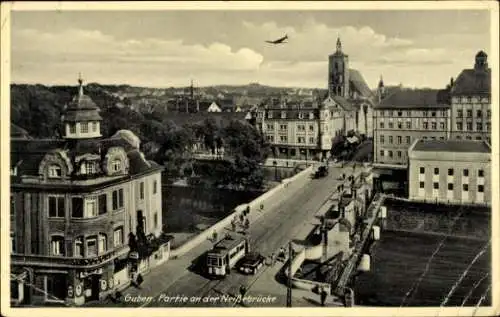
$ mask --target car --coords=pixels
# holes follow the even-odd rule
[[[253,252],[246,254],[240,261],[239,266],[238,264],[238,269],[241,273],[248,274],[255,274],[261,269],[264,264],[265,258],[261,254],[254,252]]]
[[[323,165],[319,167],[314,176],[315,178],[319,178],[324,177],[328,175],[328,167]]]

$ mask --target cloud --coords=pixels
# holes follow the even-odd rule
[[[103,67],[109,67],[109,63],[120,64],[125,64],[131,67],[143,68],[153,65],[167,70],[176,69],[193,69],[232,70],[236,71],[258,69],[263,59],[261,55],[250,49],[244,48],[234,51],[227,45],[220,43],[213,43],[207,46],[197,45],[187,45],[179,40],[143,39],[132,39],[120,41],[99,31],[88,31],[72,29],[66,30],[56,34],[43,33],[32,29],[27,30],[21,30],[13,34],[12,47],[14,66],[26,63],[58,64],[63,63],[94,63]]]

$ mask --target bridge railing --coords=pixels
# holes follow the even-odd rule
[[[359,241],[356,245],[350,258],[336,286],[335,291],[338,294],[343,294],[346,285],[352,273],[359,261],[361,254],[366,242],[369,238],[372,227],[377,217],[385,197],[385,195],[380,194],[376,194],[373,201],[368,208],[367,212],[368,218],[369,216],[367,225],[364,230]]]

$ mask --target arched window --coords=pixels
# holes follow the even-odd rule
[[[122,167],[121,169],[121,160],[117,159],[116,159],[112,161],[111,167],[111,171],[113,172],[117,172],[121,171]]]

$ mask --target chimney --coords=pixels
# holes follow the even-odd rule
[[[450,88],[453,88],[454,83],[454,79],[455,78],[451,77],[450,82]]]

